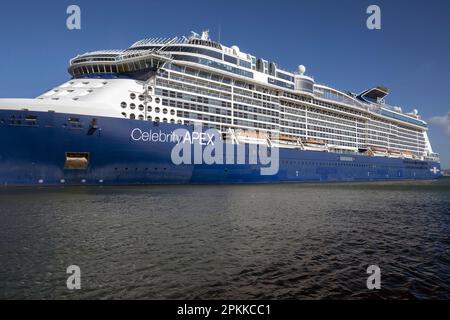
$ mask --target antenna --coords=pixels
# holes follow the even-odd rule
[[[218,38],[218,42],[221,43],[221,24],[219,24]]]
[[[193,31],[191,31],[191,38],[199,38],[200,37],[199,34]]]
[[[204,30],[203,32],[202,30],[201,39],[202,40],[206,41],[210,40],[209,37],[209,30]]]

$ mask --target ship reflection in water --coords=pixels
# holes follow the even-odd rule
[[[323,298],[347,299],[374,298],[450,298],[450,178],[436,181],[412,182],[382,182],[376,183],[213,186],[176,186],[80,188],[0,189],[0,298],[59,298],[208,299],[300,299]],[[66,288],[66,267],[76,264],[82,269],[81,290],[73,292]],[[370,292],[366,287],[368,265],[380,265],[382,289]]]

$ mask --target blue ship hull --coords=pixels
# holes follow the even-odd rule
[[[264,176],[260,173],[261,166],[249,164],[188,164],[174,165],[171,159],[171,152],[175,143],[165,142],[134,141],[130,133],[136,128],[143,132],[155,132],[168,135],[180,128],[192,131],[192,127],[179,125],[103,117],[84,116],[47,112],[40,112],[9,110],[1,110],[0,115],[0,183],[5,186],[38,185],[122,185],[212,183],[216,184],[251,183],[309,182],[364,181],[422,179],[434,179],[439,177],[440,163],[407,159],[372,157],[361,155],[346,155],[334,153],[307,151],[292,149],[279,149],[279,169],[277,174]],[[89,166],[83,170],[65,169],[66,153],[81,152],[89,154]]]

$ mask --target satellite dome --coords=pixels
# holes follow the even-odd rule
[[[239,54],[240,52],[240,50],[238,46],[234,45],[230,48],[234,51],[235,54]]]
[[[299,65],[298,70],[300,75],[304,75],[304,74],[306,71],[306,67],[303,65]]]

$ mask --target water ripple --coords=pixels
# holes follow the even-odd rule
[[[315,299],[450,299],[450,179],[434,182],[425,182],[275,185],[271,186],[165,186],[113,188],[2,189],[0,195],[0,298],[67,299]],[[66,289],[66,267],[73,263],[82,268],[82,291],[71,292]],[[379,265],[382,271],[382,291],[370,291],[366,289],[367,267],[372,264]]]

